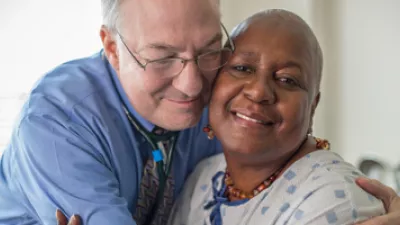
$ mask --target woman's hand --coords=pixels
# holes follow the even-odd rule
[[[71,217],[69,222],[65,215],[59,210],[56,211],[57,225],[81,225],[80,221],[80,217],[76,215],[74,215]]]
[[[360,225],[400,225],[400,198],[395,191],[391,188],[382,184],[382,183],[376,180],[372,180],[367,178],[359,178],[355,181],[359,186],[369,193],[373,195],[377,198],[383,201],[387,214],[381,216],[375,217],[371,219],[358,224]]]

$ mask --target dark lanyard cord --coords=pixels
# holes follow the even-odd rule
[[[157,210],[161,200],[162,200],[166,184],[167,178],[172,166],[173,154],[176,144],[178,138],[177,137],[179,132],[174,132],[173,131],[174,135],[168,137],[172,139],[172,144],[168,150],[167,163],[167,167],[164,172],[164,162],[161,157],[161,160],[157,160],[156,163],[157,170],[159,177],[159,187],[156,196],[155,201],[145,221],[144,225],[148,225],[152,222],[153,216]],[[159,150],[154,139],[156,139],[155,136],[150,133],[145,131],[145,130],[130,114],[128,110],[124,106],[124,110],[128,118],[131,123],[142,135],[151,145],[153,149],[153,158],[155,151],[159,151]]]

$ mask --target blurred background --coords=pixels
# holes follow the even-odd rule
[[[293,11],[307,21],[317,35],[324,53],[324,71],[322,83],[322,97],[315,120],[314,135],[329,139],[332,145],[332,150],[339,153],[348,161],[354,164],[370,177],[378,179],[399,191],[400,187],[400,130],[400,74],[399,70],[400,60],[400,1],[395,0],[236,0],[221,0],[222,19],[229,31],[242,20],[253,13],[270,8],[280,8]],[[67,1],[55,0],[1,0],[0,5],[0,42],[1,46],[0,65],[0,154],[9,140],[14,120],[27,94],[37,79],[60,63],[79,57],[90,55],[102,49],[98,33],[101,24],[100,5],[99,0],[71,0]]]

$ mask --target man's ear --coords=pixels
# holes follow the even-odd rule
[[[100,34],[101,40],[103,45],[104,53],[110,63],[114,69],[114,70],[118,72],[119,70],[119,58],[117,44],[115,39],[115,35],[109,29],[103,25],[100,30]]]
[[[312,134],[313,123],[313,119],[315,114],[315,111],[318,105],[320,100],[321,92],[318,92],[318,93],[315,97],[313,101],[312,108],[311,107],[310,121],[308,133],[311,134]]]

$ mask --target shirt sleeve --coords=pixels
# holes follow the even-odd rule
[[[285,224],[308,225],[333,225],[331,224],[349,225],[366,220],[372,217],[381,215],[385,213],[384,207],[381,201],[372,196],[364,191],[351,181],[343,182],[329,183],[312,192],[305,196],[303,201],[293,212]]]
[[[61,209],[66,215],[79,214],[82,218],[83,225],[107,225],[111,224],[128,225],[135,225],[125,199],[120,196],[119,189],[119,183],[111,165],[106,159],[107,149],[93,131],[82,125],[68,121],[60,121],[55,116],[47,115],[34,116],[30,115],[22,120],[16,134],[14,142],[17,146],[13,146],[17,149],[13,174],[14,181],[19,187],[21,194],[30,202],[26,206],[32,216],[38,220],[39,224],[50,225],[56,224],[55,212],[57,208]]]

